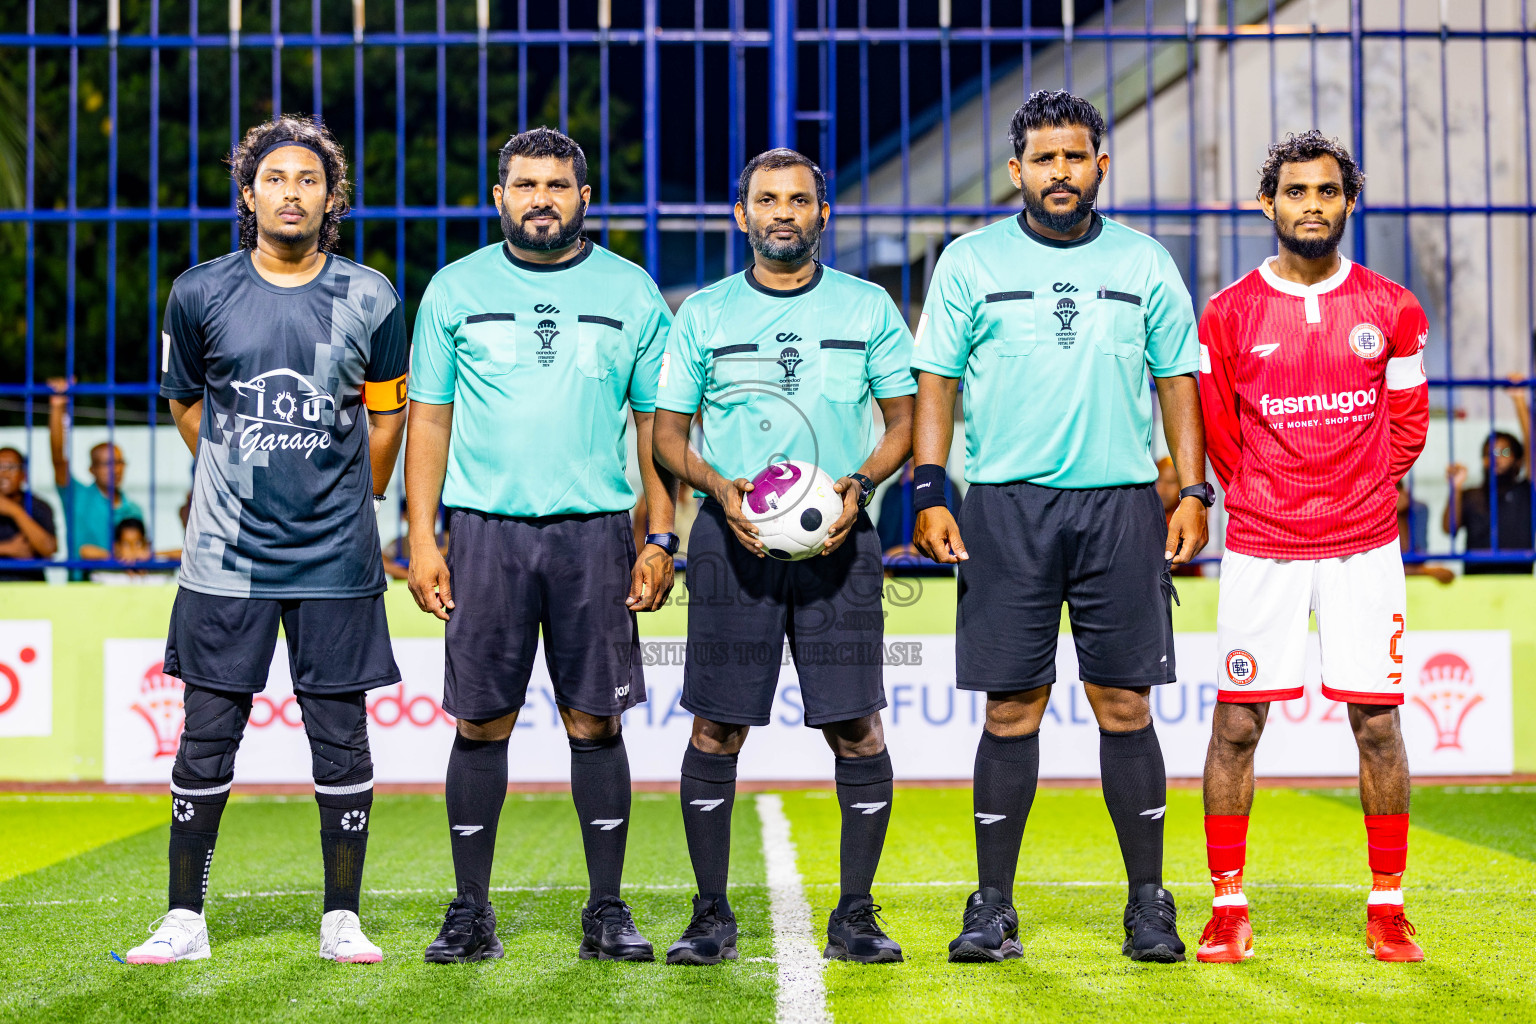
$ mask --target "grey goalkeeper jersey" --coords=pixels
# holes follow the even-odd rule
[[[161,396],[185,402],[203,400],[193,495],[178,583],[191,590],[214,595],[257,598],[345,598],[380,594],[385,586],[372,492],[366,411],[398,414],[405,407],[408,351],[401,305],[392,284],[379,273],[332,253],[315,280],[293,289],[274,285],[259,276],[245,250],[198,265],[181,275],[173,285],[164,314]]]

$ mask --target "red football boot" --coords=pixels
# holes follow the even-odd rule
[[[1419,962],[1425,959],[1424,950],[1410,937],[1416,934],[1416,928],[1405,918],[1402,906],[1382,905],[1368,908],[1367,942],[1377,960],[1385,962]]]
[[[1213,913],[1202,934],[1196,956],[1198,963],[1238,963],[1252,956],[1254,941],[1247,906],[1215,907]]]

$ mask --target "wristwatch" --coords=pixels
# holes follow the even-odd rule
[[[858,473],[853,473],[848,476],[860,487],[861,493],[858,504],[861,509],[866,508],[872,499],[876,488],[872,481],[865,475]]]
[[[1180,500],[1189,497],[1194,497],[1199,499],[1208,510],[1215,504],[1215,489],[1207,480],[1182,489],[1179,494]]]
[[[384,503],[386,499],[386,495],[382,494],[373,494],[372,499],[376,508],[381,507]]]
[[[676,533],[652,533],[645,536],[644,541],[645,545],[652,545],[660,547],[670,555],[675,556],[680,546],[680,539]]]

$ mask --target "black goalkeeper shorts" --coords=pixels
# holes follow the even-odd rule
[[[286,639],[294,688],[297,693],[332,694],[364,690],[399,682],[402,678],[393,656],[382,594],[372,597],[328,599],[261,599],[205,594],[180,588],[173,606],[164,662],[165,673],[202,688],[237,693],[259,693],[266,685],[281,623]]]

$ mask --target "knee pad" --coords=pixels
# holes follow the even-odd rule
[[[184,726],[172,773],[173,788],[192,791],[219,789],[227,792],[233,777],[234,762],[252,707],[252,695],[226,693],[188,685],[184,692]]]
[[[364,693],[357,693],[333,696],[297,694],[311,751],[313,773],[318,795],[354,795],[371,789],[373,774]],[[345,794],[327,793],[338,789],[351,790]]]

